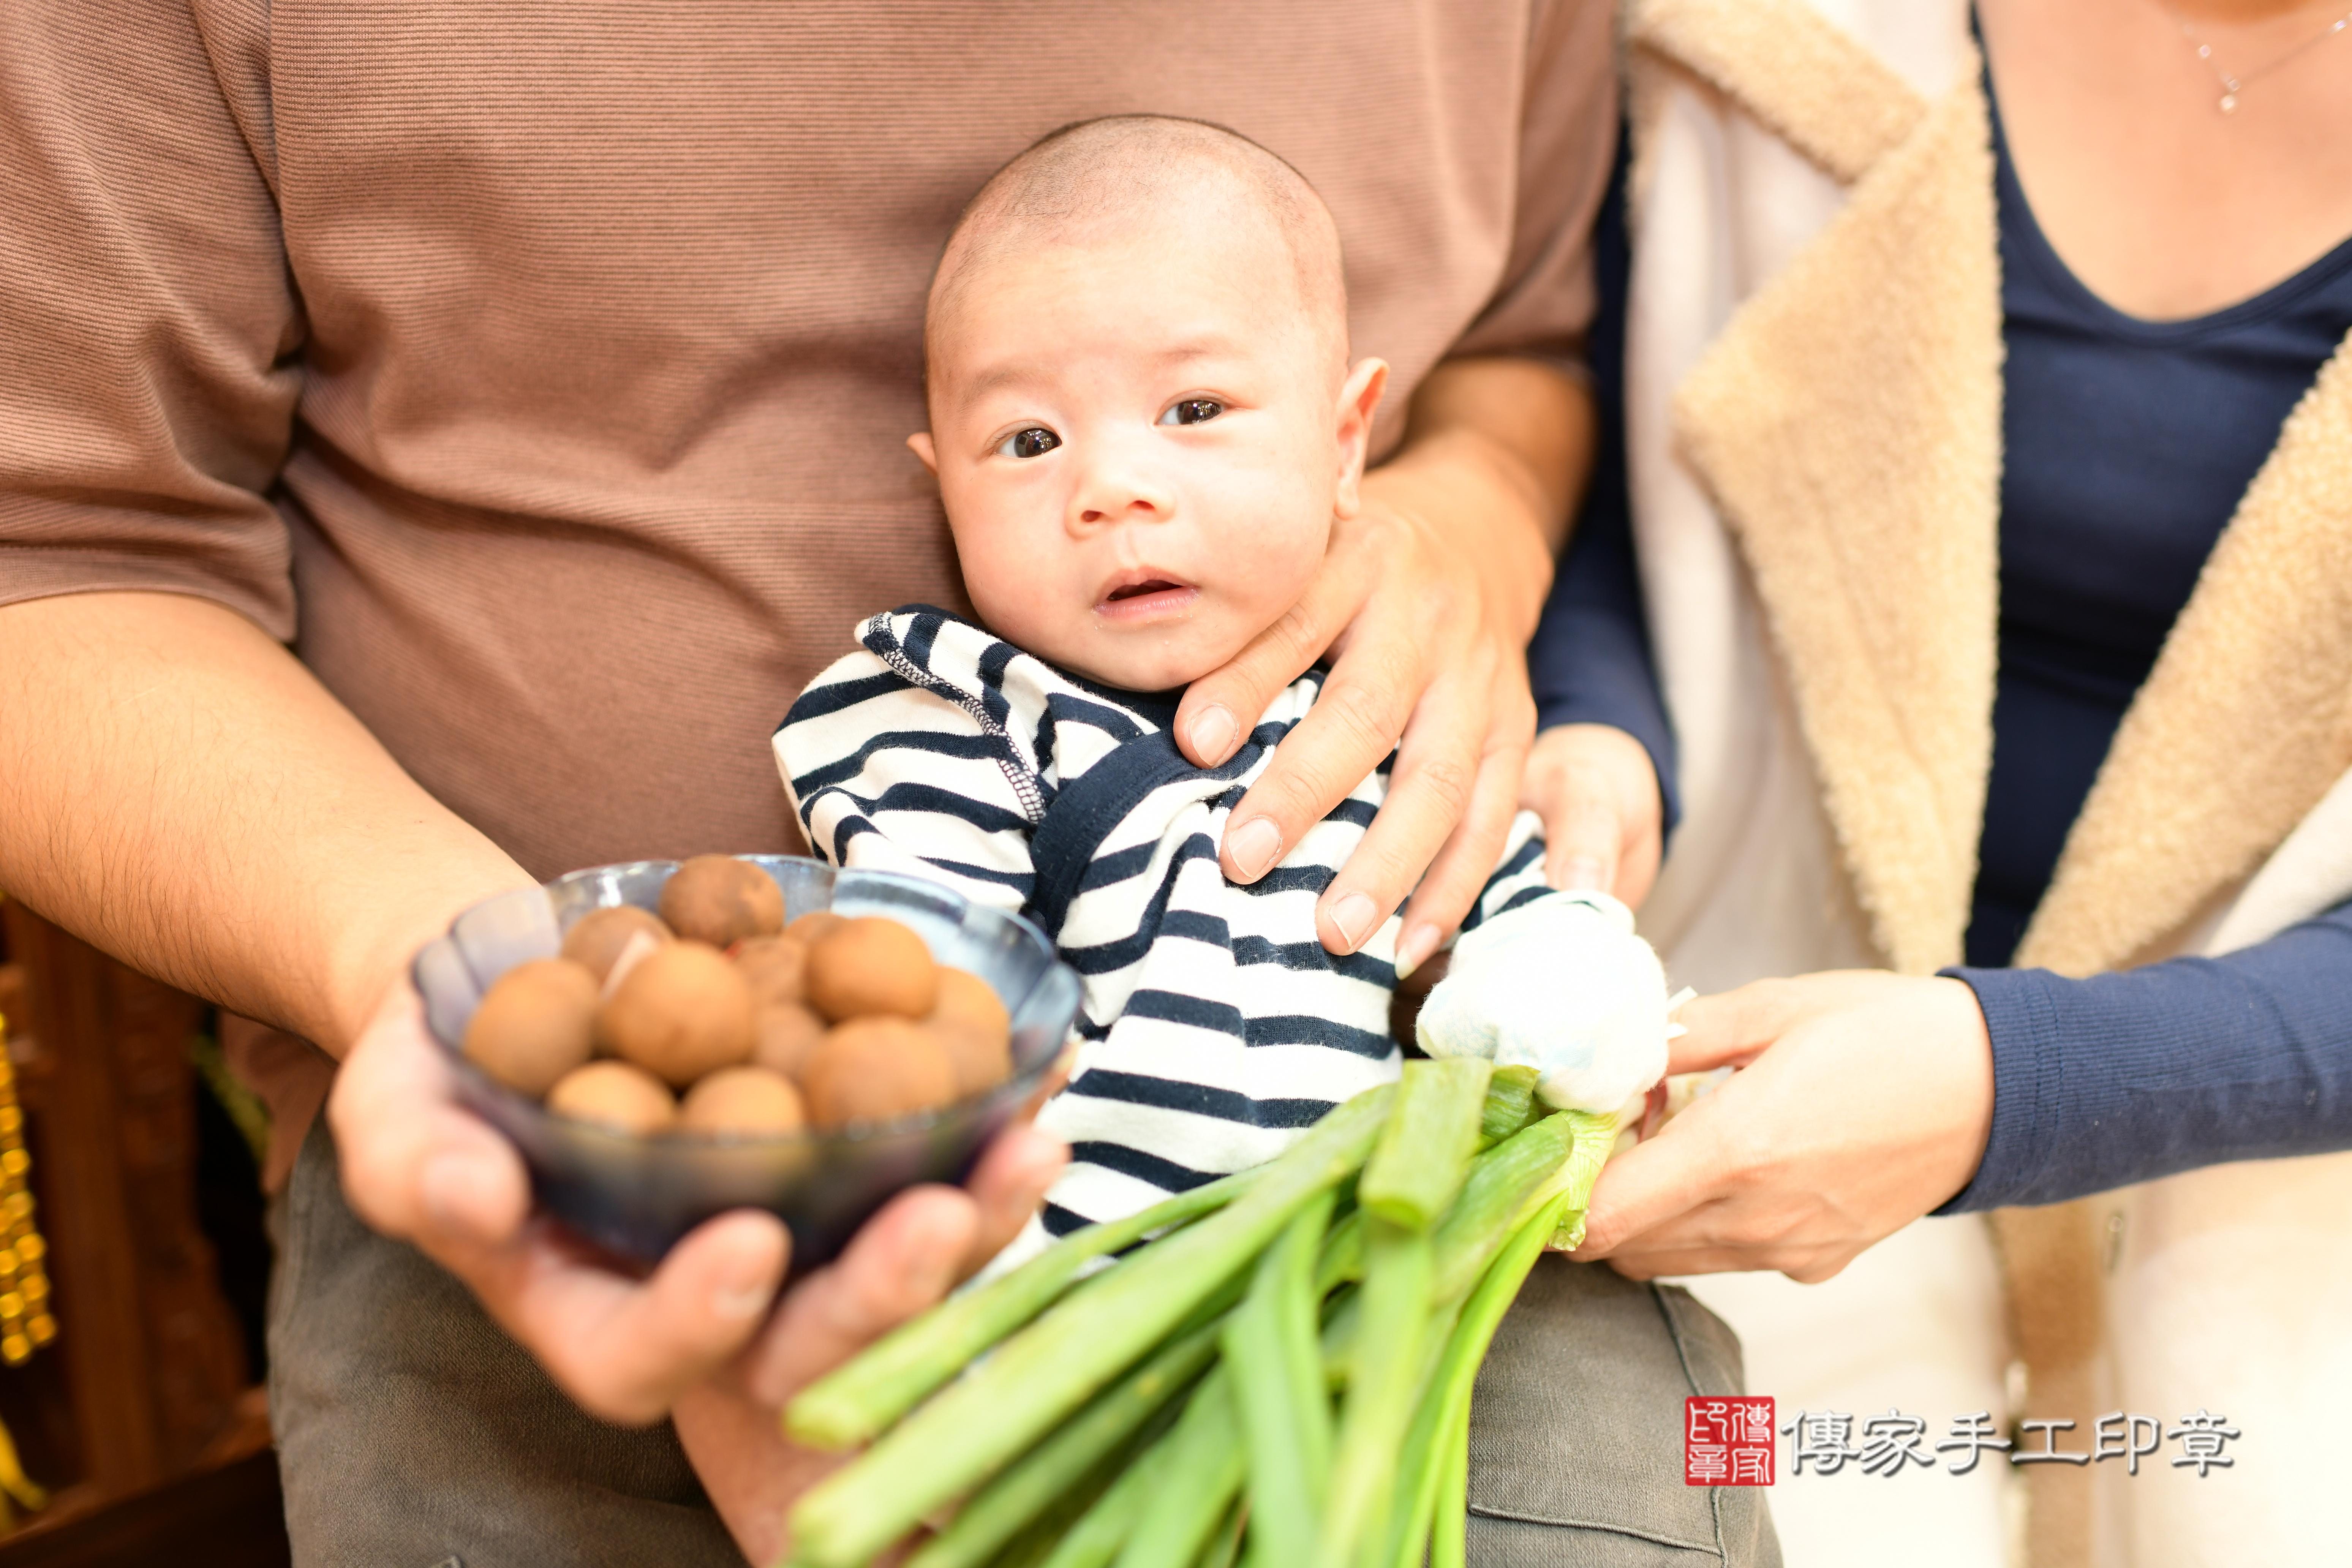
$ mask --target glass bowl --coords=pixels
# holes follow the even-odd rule
[[[412,970],[430,1033],[456,1065],[458,1099],[519,1146],[541,1205],[586,1238],[625,1257],[652,1263],[697,1223],[734,1208],[757,1207],[777,1214],[792,1230],[794,1274],[828,1261],[888,1198],[909,1184],[963,1180],[985,1145],[1034,1093],[1061,1050],[1080,999],[1080,982],[1034,925],[919,879],[882,872],[840,871],[814,858],[743,855],[780,884],[789,920],[816,910],[893,917],[920,933],[940,963],[972,972],[994,989],[1011,1015],[1013,1074],[995,1089],[934,1111],[835,1132],[730,1138],[692,1134],[642,1138],[557,1116],[474,1068],[459,1048],[467,1026],[486,989],[514,963],[556,954],[567,929],[593,910],[629,903],[653,911],[677,861],[640,861],[589,868],[475,905],[418,954]]]

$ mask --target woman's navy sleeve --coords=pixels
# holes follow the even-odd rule
[[[1597,221],[1595,241],[1598,305],[1591,341],[1599,432],[1593,479],[1527,658],[1540,730],[1575,721],[1612,725],[1633,736],[1648,751],[1659,781],[1665,830],[1670,833],[1678,816],[1673,736],[1655,672],[1633,552],[1622,436],[1622,389],[1628,259],[1624,212],[1625,158],[1621,145],[1617,170]]]
[[[2263,942],[2219,958],[2183,958],[2078,980],[2035,969],[1957,968],[1944,972],[1970,984],[1986,1016],[1992,1047],[1996,1095],[1990,1140],[1975,1177],[1940,1213],[2051,1203],[2228,1161],[2352,1149],[2352,901]]]
[[[1645,746],[1657,773],[1667,832],[1677,820],[1674,740],[1655,674],[1625,511],[1621,504],[1613,509],[1589,505],[1563,561],[1528,657],[1539,730],[1571,722],[1603,723],[1624,731]]]

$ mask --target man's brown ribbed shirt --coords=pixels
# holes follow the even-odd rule
[[[612,858],[799,847],[766,741],[794,696],[875,608],[961,598],[934,489],[901,440],[922,424],[920,319],[929,269],[960,206],[994,167],[1057,124],[1114,111],[1166,111],[1230,123],[1295,163],[1328,199],[1346,246],[1355,351],[1389,359],[1396,374],[1375,452],[1392,448],[1413,385],[1448,353],[1572,353],[1591,309],[1587,232],[1604,185],[1615,121],[1609,0],[1037,0],[1019,6],[966,0],[157,0],[137,6],[0,0],[0,602],[104,588],[172,589],[221,601],[287,640],[424,785],[541,876]],[[496,1360],[457,1306],[339,1300],[343,1317],[278,1346],[307,1378],[285,1388],[291,1529],[311,1549],[401,1503],[338,1493],[339,1477],[376,1476],[352,1394],[384,1383],[371,1335],[395,1324],[401,1347],[473,1346],[474,1360],[402,1366],[394,1384],[445,1390],[459,1404],[396,1462],[434,1459],[436,1510],[508,1510],[501,1527],[594,1537],[534,1544],[540,1561],[616,1560],[668,1503],[621,1509],[635,1493],[693,1499],[672,1438],[596,1427],[562,1443],[503,1443],[466,1398],[558,1423],[568,1410],[536,1374]],[[321,1059],[274,1072],[282,1169],[320,1090]],[[529,1489],[510,1474],[524,1448],[593,1479]],[[337,1280],[401,1278],[394,1247],[374,1274],[344,1258]]]
[[[1055,125],[1109,111],[1160,110],[1228,122],[1295,163],[1328,200],[1346,246],[1354,345],[1396,370],[1375,450],[1392,447],[1412,388],[1440,356],[1463,352],[1572,353],[1591,309],[1587,231],[1606,178],[1615,112],[1606,0],[965,4],[453,0],[185,0],[100,15],[62,0],[0,5],[0,602],[101,587],[179,589],[232,605],[295,648],[427,788],[541,875],[614,858],[799,847],[766,739],[796,692],[877,607],[961,598],[935,489],[901,439],[922,424],[920,315],[929,269],[960,205],[994,167]]]

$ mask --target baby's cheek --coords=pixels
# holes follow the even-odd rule
[[[1328,542],[1329,524],[1328,510],[1319,517],[1300,510],[1295,498],[1283,497],[1290,505],[1267,508],[1215,541],[1211,558],[1232,601],[1265,629],[1298,600],[1319,570]]]
[[[1061,590],[1042,574],[1025,575],[999,571],[984,587],[967,577],[967,591],[981,619],[992,632],[1019,647],[1056,663],[1069,664],[1084,658],[1091,626],[1091,605],[1076,603],[1073,595]]]

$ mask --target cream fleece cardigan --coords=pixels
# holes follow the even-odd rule
[[[1764,975],[1864,963],[1924,973],[1960,958],[1990,761],[1995,656],[2002,342],[1990,124],[1964,0],[1635,0],[1626,19],[1635,139],[1627,410],[1637,541],[1664,685],[1679,739],[1685,817],[1644,919],[1675,980],[1710,991]],[[1982,1468],[1975,1476],[1784,1479],[1772,1501],[1792,1563],[2242,1564],[2341,1561],[2341,1523],[2322,1508],[2352,1391],[2352,1156],[2221,1166],[2053,1208],[1916,1224],[1820,1289],[1753,1275],[1697,1283],[1747,1339],[1753,1390],[1866,1417],[1895,1403],[1932,1426],[1969,1412],[2076,1419],[2060,1447],[2089,1449],[2094,1418],[2117,1408],[2176,1421],[2202,1405],[2239,1426],[2236,1468],[2200,1481],[2158,1457],[2134,1478],[2119,1464]],[[2017,961],[2076,974],[2250,944],[2352,895],[2352,345],[2347,345],[2294,411],[2210,559],[2086,802]]]

